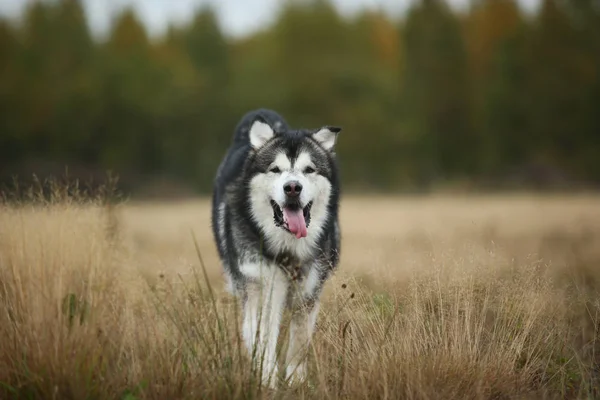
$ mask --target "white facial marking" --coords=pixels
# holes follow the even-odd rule
[[[251,213],[255,221],[265,234],[265,239],[267,246],[276,251],[286,249],[292,251],[303,260],[311,256],[327,216],[327,209],[331,192],[331,181],[316,172],[310,173],[304,173],[307,166],[315,166],[309,152],[301,152],[294,163],[283,153],[278,154],[269,169],[276,166],[281,172],[268,172],[259,174],[253,177],[250,183],[251,203]],[[304,208],[312,201],[311,216],[306,238],[298,239],[293,235],[280,227],[275,225],[273,211],[270,201],[273,200],[282,207],[285,203],[286,197],[282,187],[291,180],[297,180],[302,186],[302,191],[300,195],[300,202]]]
[[[312,167],[314,170],[314,165],[312,162],[310,155],[306,152],[301,152],[303,153],[300,153],[296,160],[294,165],[294,169],[303,172],[305,171],[306,167]]]
[[[271,167],[277,167],[282,171],[287,171],[291,169],[291,163],[288,157],[283,153],[279,153],[275,158],[275,159]]]
[[[261,147],[269,140],[274,136],[274,132],[272,128],[267,124],[261,121],[256,120],[253,124],[250,130],[249,134],[250,142],[254,149],[257,149]]]

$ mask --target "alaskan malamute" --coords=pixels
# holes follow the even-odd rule
[[[326,126],[314,130],[302,129],[291,129],[282,117],[274,111],[261,109],[247,113],[237,126],[232,144],[218,170],[214,185],[212,219],[213,232],[230,290],[240,298],[243,310],[242,334],[247,349],[261,368],[263,383],[273,386],[277,375],[276,347],[282,311],[288,306],[292,313],[289,344],[286,360],[286,378],[292,381],[302,381],[306,376],[306,351],[312,336],[319,308],[319,299],[324,283],[338,264],[340,255],[340,229],[338,221],[338,206],[340,191],[334,148],[340,127]]]

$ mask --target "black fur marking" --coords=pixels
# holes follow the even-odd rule
[[[277,255],[275,259],[275,263],[286,273],[291,281],[297,281],[303,279],[303,269],[302,262],[290,252],[282,252]]]

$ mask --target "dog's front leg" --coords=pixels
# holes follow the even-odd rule
[[[286,378],[292,383],[305,381],[307,374],[307,362],[306,358],[308,350],[314,330],[319,310],[319,302],[315,301],[297,309],[293,312],[290,327],[289,344],[286,359]]]
[[[285,304],[288,288],[288,284],[282,273],[276,268],[272,268],[258,279],[250,279],[246,285],[246,295],[244,300],[243,335],[244,341],[254,363],[260,367],[263,383],[271,387],[275,387],[277,372],[276,348],[282,313]]]

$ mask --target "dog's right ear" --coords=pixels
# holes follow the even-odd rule
[[[263,146],[267,141],[274,137],[275,134],[273,128],[261,119],[256,119],[253,123],[250,129],[249,134],[250,142],[253,148],[256,150]]]
[[[332,152],[337,139],[337,137],[342,128],[339,127],[327,126],[320,129],[313,134],[313,138],[326,150]]]

